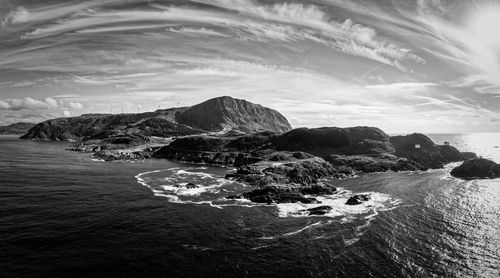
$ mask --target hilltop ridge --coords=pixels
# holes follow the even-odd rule
[[[70,141],[74,141],[90,139],[105,139],[113,136],[136,135],[166,137],[198,134],[233,130],[248,133],[265,131],[284,132],[291,130],[291,126],[286,118],[275,110],[240,99],[225,96],[211,99],[191,107],[172,108],[143,113],[131,114],[85,114],[77,117],[53,119],[37,124],[26,133],[20,139]]]

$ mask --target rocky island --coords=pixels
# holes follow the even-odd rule
[[[450,172],[452,176],[467,180],[474,179],[489,179],[500,178],[500,165],[490,160],[482,158],[478,158],[465,161],[459,166],[455,168]]]
[[[450,145],[438,145],[425,135],[416,133],[404,136],[390,136],[376,127],[352,127],[348,128],[330,127],[293,129],[286,118],[277,111],[243,100],[225,96],[209,100],[191,107],[174,108],[138,114],[88,114],[77,117],[50,120],[36,125],[20,138],[36,140],[60,140],[73,141],[72,151],[91,152],[95,157],[105,160],[129,160],[153,158],[230,166],[237,169],[225,177],[251,185],[256,189],[246,193],[228,198],[245,198],[258,203],[300,202],[305,203],[319,203],[315,196],[335,193],[337,188],[320,180],[325,177],[344,178],[359,172],[416,171],[442,168],[445,164],[477,158],[475,154],[461,152]],[[356,205],[368,200],[370,196],[356,195],[347,201],[347,205]],[[324,206],[308,213],[321,214],[328,212],[328,207]]]

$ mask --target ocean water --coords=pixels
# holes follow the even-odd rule
[[[312,205],[291,204],[279,205],[259,205],[243,200],[230,201],[222,197],[250,190],[247,186],[222,179],[231,168],[186,164],[165,160],[105,163],[91,160],[90,155],[66,151],[67,144],[58,142],[36,142],[19,140],[11,136],[0,136],[0,277],[399,277],[500,277],[500,180],[461,181],[450,176],[451,164],[442,170],[434,170],[418,173],[390,173],[363,174],[353,178],[329,181],[341,189],[338,195],[321,197],[323,202],[333,207],[332,212],[324,216],[307,216],[303,211]],[[500,162],[500,134],[430,134],[436,143],[447,141],[465,151],[472,151]],[[372,200],[360,206],[345,206],[345,201],[353,193],[370,192]],[[176,187],[190,182],[204,186],[195,188]]]

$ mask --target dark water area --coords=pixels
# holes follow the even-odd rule
[[[262,206],[241,202],[232,203],[223,201],[223,196],[247,190],[244,186],[225,181],[221,178],[230,169],[183,164],[166,160],[149,160],[135,163],[125,162],[104,163],[91,160],[91,155],[66,151],[67,143],[22,141],[10,136],[0,136],[0,277],[345,277],[500,277],[500,180],[462,181],[449,176],[450,168],[419,173],[386,173],[361,175],[354,178],[330,181],[342,190],[340,195],[323,200],[334,208],[333,214],[322,217],[307,217],[295,213],[301,209],[296,205]],[[447,140],[468,150],[486,150],[479,153],[498,160],[494,146],[500,137],[491,133],[476,140],[460,135],[435,135],[440,140]],[[367,191],[375,197],[367,205],[351,207],[343,204],[349,195]],[[173,179],[177,182],[194,180],[207,186],[205,191],[182,191],[168,185]]]

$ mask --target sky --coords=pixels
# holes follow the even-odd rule
[[[86,113],[133,113],[180,106],[189,106],[214,97],[229,95],[276,109],[288,118],[293,127],[348,126],[376,126],[389,133],[425,132],[430,133],[500,132],[500,0],[315,0],[306,1],[222,0],[175,0],[171,1],[135,0],[94,0],[88,1],[50,0],[0,0],[0,126],[22,121],[38,122],[53,118],[75,116]]]

